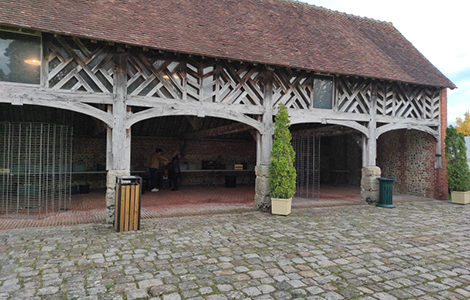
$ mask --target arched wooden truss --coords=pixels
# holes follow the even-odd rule
[[[111,113],[103,111],[88,104],[84,103],[74,102],[62,104],[58,103],[53,103],[45,101],[34,101],[30,102],[24,102],[24,104],[29,104],[49,107],[67,110],[72,111],[79,113],[84,114],[97,119],[105,123],[108,127],[112,128],[112,121],[113,117]]]
[[[391,131],[403,129],[410,130],[415,130],[424,132],[429,134],[434,137],[438,142],[440,137],[439,129],[434,129],[428,126],[419,125],[401,124],[396,124],[390,123],[392,124],[387,124],[377,128],[377,138],[378,138],[383,134]]]
[[[18,84],[4,83],[0,83],[0,103],[11,103],[15,105],[34,105],[62,109],[81,113],[92,117],[104,122],[107,126],[112,127],[113,123],[113,117],[110,112],[106,112],[95,107],[89,104],[92,103],[100,104],[107,103],[112,104],[112,97],[109,95],[97,95],[86,93],[73,93],[66,91],[54,92],[29,85],[18,88]]]
[[[251,126],[259,132],[263,132],[263,126],[261,122],[247,116],[241,113],[227,111],[221,110],[216,110],[206,111],[195,109],[180,109],[169,106],[170,107],[156,108],[149,108],[149,109],[128,115],[126,127],[129,128],[136,123],[142,121],[149,119],[158,117],[171,116],[186,116],[209,117],[213,117],[226,119],[242,123]]]
[[[369,129],[365,126],[361,124],[357,121],[342,120],[323,118],[313,115],[310,117],[303,115],[298,115],[294,113],[290,115],[290,119],[291,125],[306,123],[313,123],[330,124],[339,125],[357,130],[359,132],[368,138],[369,136]]]

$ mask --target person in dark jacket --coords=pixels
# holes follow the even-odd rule
[[[152,192],[158,192],[162,185],[163,170],[164,166],[168,163],[168,159],[163,155],[163,153],[162,149],[158,148],[157,148],[151,157],[150,168],[149,167],[150,177],[150,188]]]
[[[168,166],[168,173],[170,184],[172,191],[175,191],[179,189],[180,173],[181,173],[179,155],[175,154],[177,155],[174,155],[169,165]]]

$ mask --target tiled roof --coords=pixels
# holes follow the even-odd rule
[[[72,0],[0,0],[0,24],[17,26],[44,31],[85,37],[178,52],[318,71],[339,74],[354,75],[442,87],[455,87],[453,83],[448,79],[421,54],[389,23],[349,15],[301,3],[281,0]]]

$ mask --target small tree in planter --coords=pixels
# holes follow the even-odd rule
[[[281,104],[275,119],[274,130],[274,137],[271,155],[272,160],[269,169],[269,182],[272,214],[288,215],[291,211],[291,204],[292,198],[295,193],[296,181],[296,171],[294,165],[295,153],[291,144],[292,137],[289,128],[290,124],[287,109],[284,105]]]
[[[467,161],[465,141],[463,134],[457,132],[457,130],[451,126],[446,129],[445,148],[445,154],[447,162],[447,174],[449,190],[451,191],[451,196],[452,202],[456,203],[465,204],[470,203],[470,172]]]

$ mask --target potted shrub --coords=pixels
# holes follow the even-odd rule
[[[296,183],[296,172],[294,165],[295,153],[291,144],[292,137],[289,128],[290,124],[287,109],[284,105],[281,104],[275,119],[274,130],[274,137],[271,155],[272,160],[269,169],[269,183],[271,202],[271,208],[272,214],[283,215],[288,215],[291,211],[292,198],[295,193]]]
[[[465,140],[463,134],[457,132],[457,130],[451,126],[446,130],[445,147],[445,154],[447,162],[447,170],[448,186],[451,193],[451,200],[453,203],[466,204],[470,203],[470,171],[467,162]]]

